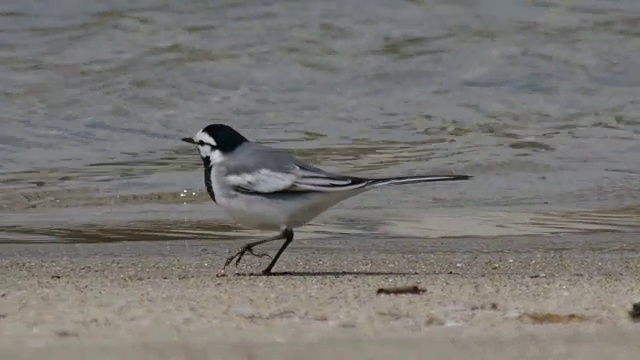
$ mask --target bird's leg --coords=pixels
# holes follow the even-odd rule
[[[223,269],[227,267],[234,259],[236,259],[235,263],[236,267],[247,252],[254,256],[259,257],[264,257],[269,255],[265,253],[258,253],[254,252],[253,248],[258,245],[264,244],[265,243],[282,239],[286,238],[283,232],[279,234],[270,238],[250,243],[246,245],[241,248],[232,256],[227,258],[224,265]]]
[[[263,275],[270,275],[272,269],[282,254],[292,241],[294,236],[294,233],[292,229],[284,229],[280,235],[286,240],[282,246],[278,251],[274,257],[271,262],[262,272]]]

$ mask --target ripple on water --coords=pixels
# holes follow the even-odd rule
[[[9,0],[0,4],[0,104],[3,116],[0,128],[0,221],[23,225],[70,220],[91,224],[102,221],[177,221],[174,217],[222,219],[203,191],[201,164],[193,150],[178,141],[211,122],[227,122],[259,142],[292,149],[297,155],[332,170],[363,176],[385,176],[440,172],[469,173],[477,177],[466,183],[401,188],[364,195],[345,202],[325,219],[350,219],[360,210],[389,209],[385,217],[365,216],[361,221],[364,228],[385,219],[402,220],[405,211],[421,211],[431,208],[481,209],[496,207],[624,208],[640,202],[637,174],[640,167],[640,63],[637,56],[640,2],[583,2],[576,4],[559,1],[512,2],[485,0],[471,2],[413,1],[394,3],[376,0],[324,1],[298,6],[290,2],[105,2],[101,1],[63,2],[52,8],[46,4]],[[551,216],[529,221],[531,228],[580,228],[576,218],[597,221],[578,211],[575,216],[554,216],[566,225],[550,223]],[[612,230],[625,228],[617,218],[610,218]],[[184,207],[184,188],[195,193]],[[81,238],[82,230],[66,237]]]

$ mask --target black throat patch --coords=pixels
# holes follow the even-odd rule
[[[211,179],[211,175],[212,171],[211,162],[209,158],[202,158],[204,167],[205,168],[204,175],[205,186],[208,193],[214,203],[218,203],[216,201],[215,193],[212,186]]]

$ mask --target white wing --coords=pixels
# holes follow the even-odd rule
[[[345,177],[322,172],[316,172],[308,170],[296,166],[289,172],[282,172],[266,169],[262,169],[249,173],[227,174],[224,179],[231,185],[241,191],[259,193],[292,192],[324,192],[352,190],[362,188],[368,184],[370,180],[357,178]]]
[[[294,184],[297,179],[297,175],[293,173],[287,173],[274,171],[266,169],[261,169],[257,171],[249,173],[231,174],[226,176],[225,179],[229,184],[237,188],[248,192],[269,193],[281,191],[288,189]]]

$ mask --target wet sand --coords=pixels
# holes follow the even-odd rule
[[[292,244],[274,270],[290,272],[273,277],[233,275],[261,270],[268,259],[248,259],[237,269],[228,269],[226,278],[217,276],[227,253],[243,242],[138,242],[90,244],[4,244],[0,246],[0,359],[71,359],[154,358],[295,359],[355,358],[384,359],[399,355],[404,359],[440,358],[507,359],[636,359],[640,349],[640,323],[633,323],[628,314],[631,304],[640,300],[640,238],[639,234],[604,233],[584,235],[528,236],[491,238],[358,240],[302,240]],[[421,294],[377,295],[377,289],[413,285],[425,290]]]

